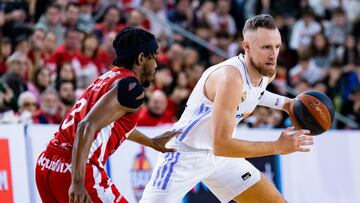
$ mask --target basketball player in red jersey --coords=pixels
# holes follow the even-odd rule
[[[158,46],[153,35],[141,29],[135,28],[126,28],[118,33],[113,43],[116,54],[113,69],[101,76],[90,85],[68,113],[44,152],[39,157],[36,167],[36,182],[42,201],[46,203],[63,202],[79,203],[86,202],[127,202],[107,175],[104,166],[107,159],[119,146],[126,139],[131,140],[159,151],[164,152],[175,151],[164,147],[167,141],[180,132],[167,132],[160,136],[151,139],[134,129],[138,116],[137,112],[144,99],[144,87],[149,86],[155,72],[156,63],[155,58]]]

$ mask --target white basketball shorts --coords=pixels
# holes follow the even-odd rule
[[[198,183],[202,181],[221,202],[228,202],[260,180],[260,171],[243,158],[232,158],[215,156],[211,150],[200,150],[192,148],[184,144],[180,143],[176,145],[177,152],[165,153],[159,155],[158,159],[153,171],[152,176],[145,189],[140,203],[180,203],[185,194],[193,188]]]

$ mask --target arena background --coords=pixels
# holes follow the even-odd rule
[[[0,197],[0,202],[40,202],[34,182],[34,165],[39,154],[43,150],[67,111],[90,83],[110,68],[114,55],[112,42],[117,32],[128,26],[139,26],[154,33],[160,46],[160,53],[157,61],[158,67],[154,82],[146,92],[146,103],[141,110],[139,126],[149,136],[154,136],[162,132],[181,115],[188,97],[202,72],[212,65],[243,52],[241,45],[242,39],[241,33],[245,20],[257,14],[268,13],[274,17],[281,33],[283,42],[278,59],[277,76],[268,89],[276,93],[293,97],[306,90],[315,90],[323,92],[331,98],[336,110],[335,120],[330,131],[317,137],[311,153],[259,158],[250,160],[271,179],[289,202],[330,202],[339,203],[360,202],[360,161],[359,157],[360,126],[360,0],[350,0],[200,0],[28,0],[1,0],[0,5]],[[157,152],[126,141],[107,163],[107,170],[115,184],[130,202],[137,202],[156,160]],[[239,124],[237,134],[241,139],[258,140],[275,140],[283,128],[291,125],[288,116],[281,112],[260,107],[243,122]],[[200,183],[184,198],[183,202],[217,202],[216,198]]]

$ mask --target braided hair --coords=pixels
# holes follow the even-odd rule
[[[132,71],[134,64],[139,64],[138,59],[138,55],[143,52],[146,58],[147,57],[155,55],[157,50],[155,49],[146,49],[142,50],[140,49],[129,55],[125,53],[130,49],[137,47],[152,41],[156,41],[155,36],[152,34],[142,29],[133,27],[127,27],[117,34],[113,42],[113,47],[116,52],[116,56],[113,62],[113,65],[126,68]]]

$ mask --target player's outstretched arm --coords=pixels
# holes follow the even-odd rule
[[[150,147],[158,151],[163,153],[166,152],[173,152],[176,150],[174,149],[165,147],[168,141],[170,140],[181,133],[181,131],[168,131],[156,137],[152,138],[150,138],[145,135],[139,131],[135,129],[128,135],[127,139],[138,143],[145,146]]]
[[[290,107],[292,100],[291,98],[270,92],[266,90],[263,93],[263,95],[259,103],[260,106],[264,106],[284,111],[288,114],[290,113]],[[274,79],[276,75],[276,73],[274,76],[270,78],[268,84],[270,84]]]
[[[127,96],[127,101],[132,98],[136,99],[138,97],[142,95],[143,98],[143,91],[136,91],[136,95],[129,90],[136,90],[138,84],[136,80],[128,80],[124,79],[116,85],[108,92],[104,95],[101,98],[92,108],[83,120],[78,124],[72,151],[72,182],[69,191],[69,196],[70,202],[91,202],[90,198],[85,189],[84,182],[85,170],[90,148],[95,136],[96,131],[98,131],[129,112],[135,112],[142,103],[140,101],[136,108],[125,107],[126,101],[121,100],[118,96],[120,91],[126,89],[130,92],[123,92],[120,94]],[[138,101],[133,101],[132,104],[136,103]],[[142,87],[138,87],[142,90]]]
[[[241,140],[232,137],[233,131],[236,125],[236,118],[235,120],[237,106],[240,102],[242,93],[243,85],[241,74],[235,67],[224,67],[211,74],[206,85],[206,92],[210,100],[214,101],[213,103],[212,126],[211,132],[214,139],[213,144],[214,153],[219,156],[234,157],[256,157],[277,154],[285,154],[297,151],[308,151],[308,149],[304,149],[300,146],[308,145],[312,144],[312,138],[308,137],[302,138],[304,134],[310,133],[306,130],[291,132],[292,129],[285,130],[277,141],[269,142],[258,142]]]
[[[266,90],[265,90],[261,99],[259,103],[260,106],[264,106],[275,109],[281,110],[287,112],[289,115],[290,109],[290,105],[292,101],[292,99],[288,98],[288,97],[273,93]]]

